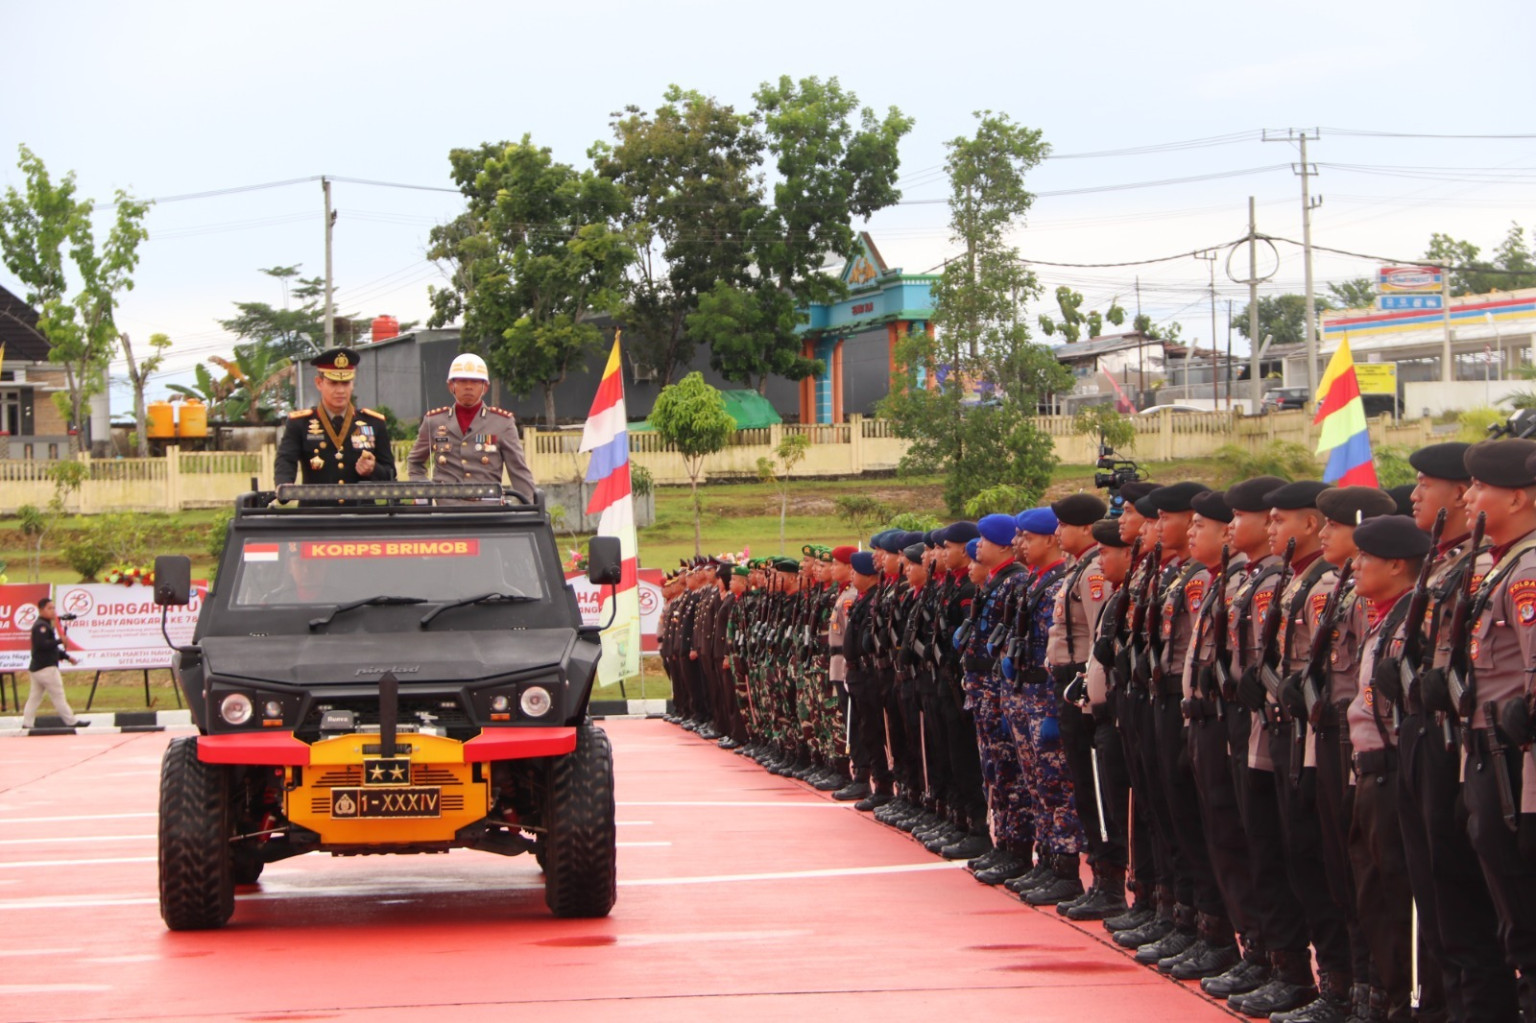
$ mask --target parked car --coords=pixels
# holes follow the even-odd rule
[[[1138,415],[1149,415],[1166,411],[1171,412],[1192,412],[1203,413],[1211,410],[1188,404],[1171,403],[1152,406],[1140,411]]]
[[[1263,413],[1278,411],[1305,409],[1311,398],[1310,390],[1306,387],[1286,387],[1268,392],[1264,395],[1261,407]]]

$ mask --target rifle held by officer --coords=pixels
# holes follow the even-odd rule
[[[1284,592],[1289,582],[1296,544],[1293,537],[1287,544],[1282,560],[1279,574],[1261,627],[1257,664],[1246,669],[1238,687],[1238,699],[1253,712],[1260,714],[1266,707],[1265,694],[1278,694],[1281,682],[1277,669],[1280,659],[1278,637],[1283,615]]]

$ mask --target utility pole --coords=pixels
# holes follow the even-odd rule
[[[1225,372],[1226,382],[1225,390],[1226,396],[1226,410],[1230,413],[1232,405],[1232,378],[1231,374],[1232,358],[1232,312],[1233,301],[1229,297],[1228,304],[1228,319]]]
[[[1208,262],[1210,277],[1211,347],[1211,362],[1213,397],[1213,411],[1219,404],[1218,351],[1216,337],[1215,265],[1218,258],[1217,250],[1204,250],[1195,254],[1195,258]]]
[[[1319,139],[1319,129],[1309,130],[1288,129],[1286,135],[1271,137],[1266,131],[1264,141],[1294,141],[1300,144],[1300,163],[1292,165],[1293,172],[1300,176],[1301,184],[1304,261],[1307,380],[1309,392],[1315,395],[1317,387],[1317,362],[1318,358],[1317,315],[1315,305],[1311,234],[1311,211],[1322,204],[1322,196],[1311,197],[1309,179],[1317,174],[1316,167],[1307,161],[1307,141]]]
[[[322,177],[325,211],[325,277],[324,330],[325,348],[328,350],[334,346],[333,266],[332,262],[333,238],[333,227],[337,216],[331,206],[331,184],[327,177]]]
[[[1256,270],[1256,247],[1257,243],[1255,197],[1249,196],[1249,229],[1248,238],[1249,260],[1249,326],[1248,335],[1250,339],[1250,384],[1251,414],[1257,414],[1260,410],[1262,399],[1262,382],[1260,374],[1261,350],[1258,331],[1258,276]]]
[[[1138,406],[1142,400],[1142,394],[1145,390],[1146,385],[1145,376],[1145,334],[1139,327],[1141,316],[1139,274],[1135,278],[1136,310],[1136,317],[1132,324],[1137,326],[1138,334],[1138,355],[1139,373],[1138,392],[1136,402]]]

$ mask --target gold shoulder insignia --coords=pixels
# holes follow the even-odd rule
[[[487,406],[487,411],[507,418],[514,418],[514,414],[507,410],[491,406]]]
[[[289,418],[292,419],[299,419],[312,416],[314,411],[313,408],[306,408],[306,409],[291,411]]]
[[[383,414],[374,410],[366,408],[359,409],[359,412],[364,415],[380,420],[385,420],[386,418]]]
[[[428,416],[440,414],[448,412],[452,406],[445,405],[437,408],[432,409],[424,414]]]

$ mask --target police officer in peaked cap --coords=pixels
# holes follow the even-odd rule
[[[316,370],[315,383],[319,397],[317,405],[291,413],[280,440],[275,462],[275,481],[278,485],[296,482],[301,472],[304,484],[339,484],[392,481],[397,475],[384,415],[371,409],[354,407],[353,392],[360,354],[348,348],[332,348],[309,361]]]

